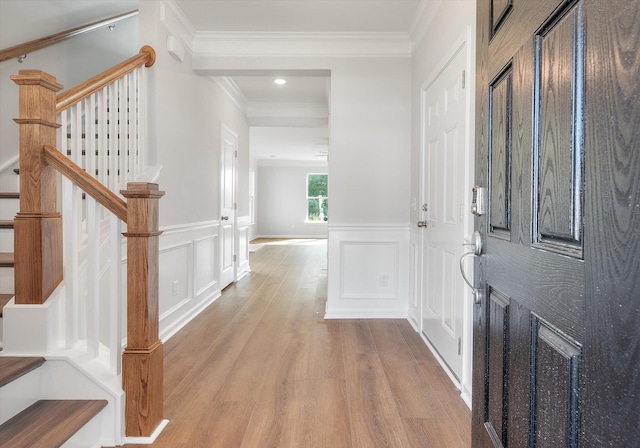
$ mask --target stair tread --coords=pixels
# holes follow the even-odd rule
[[[7,356],[5,357],[0,357],[0,387],[22,376],[38,367],[44,363],[45,359],[41,357],[13,357]],[[1,443],[0,446],[4,446]]]
[[[0,294],[0,318],[3,317],[3,307],[13,298],[14,294],[6,294],[2,293],[4,294]],[[0,366],[2,365],[0,362]],[[1,377],[1,372],[0,375]]]
[[[0,228],[2,228],[9,229],[14,228],[14,221],[12,220],[0,220]]]
[[[13,253],[5,252],[0,252],[0,267],[13,267],[14,265],[14,255]]]
[[[0,446],[4,446],[16,448],[50,448],[59,447],[103,409],[107,405],[107,400],[40,400],[0,426]]]
[[[18,199],[19,197],[19,193],[17,192],[0,192],[0,198],[9,199]]]

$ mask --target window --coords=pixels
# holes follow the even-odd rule
[[[307,222],[322,222],[328,220],[328,174],[307,174]]]

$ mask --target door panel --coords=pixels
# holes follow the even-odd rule
[[[578,406],[581,401],[580,391],[581,373],[580,369],[581,361],[581,346],[558,331],[552,326],[533,315],[532,320],[532,326],[534,334],[533,348],[531,389],[532,401],[535,407],[532,413],[537,417],[534,421],[534,440],[537,447],[577,447],[579,442],[579,413]]]
[[[467,108],[462,79],[467,63],[466,45],[456,50],[448,63],[424,93],[424,147],[422,157],[423,164],[421,172],[423,191],[421,196],[427,209],[423,211],[423,218],[429,225],[423,232],[423,283],[422,331],[457,378],[461,377],[462,365],[461,346],[463,311],[463,288],[458,261],[461,255],[464,232],[461,210],[463,200],[460,180],[464,174],[465,129]]]
[[[490,88],[490,108],[491,112],[489,125],[491,132],[489,151],[490,168],[489,199],[490,203],[489,226],[489,232],[510,240],[510,212],[511,200],[510,189],[511,159],[511,126],[512,92],[512,78],[511,69],[509,65]]]
[[[235,280],[235,273],[236,261],[235,256],[236,222],[235,195],[237,143],[237,135],[224,125],[221,128],[222,137],[221,166],[221,202],[220,249],[221,253],[220,260],[220,288],[223,289]]]
[[[496,290],[491,291],[486,309],[487,313],[486,319],[487,325],[487,359],[485,376],[487,380],[487,390],[485,394],[485,427],[495,446],[507,446],[509,381],[505,381],[509,378],[509,365],[507,357],[509,353],[509,315],[510,299]]]
[[[584,143],[583,138],[583,60],[584,30],[583,3],[579,2],[558,20],[552,17],[536,37],[536,49],[539,90],[536,112],[540,128],[534,156],[537,162],[534,168],[534,177],[537,190],[534,200],[538,207],[534,231],[534,237],[537,244],[545,248],[581,258],[582,254],[582,188]]]
[[[473,447],[601,447],[638,446],[640,413],[640,352],[637,342],[640,338],[640,229],[640,39],[640,0],[513,0],[503,14],[504,1],[478,0],[477,21],[476,184],[489,187],[489,214],[475,219],[484,241],[484,250],[476,265],[476,282],[486,294],[474,312]]]

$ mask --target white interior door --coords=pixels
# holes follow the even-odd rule
[[[235,187],[236,181],[236,167],[238,140],[237,135],[223,124],[221,128],[222,141],[221,144],[221,200],[220,251],[221,249],[220,262],[221,266],[220,273],[220,289],[223,289],[235,280],[235,246],[236,212]]]
[[[462,346],[464,307],[464,293],[458,262],[462,254],[464,234],[463,203],[465,172],[466,97],[463,84],[467,60],[466,44],[458,50],[435,79],[423,93],[423,137],[421,174],[422,196],[422,220],[427,224],[422,233],[422,331],[458,379],[462,378]]]

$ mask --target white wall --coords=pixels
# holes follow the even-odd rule
[[[342,61],[331,68],[331,143],[329,159],[331,210],[329,230],[329,249],[327,318],[356,317],[405,317],[407,312],[407,294],[408,272],[406,268],[409,178],[410,62],[408,58],[363,58],[348,62]]]
[[[161,3],[155,0],[141,0],[139,4],[140,12],[140,44],[152,45],[156,51],[157,59],[149,73],[151,105],[149,117],[150,129],[150,146],[156,150],[157,164],[163,165],[158,186],[167,193],[160,201],[160,228],[166,232],[160,238],[160,288],[161,336],[166,338],[220,295],[219,280],[219,264],[220,245],[219,236],[220,200],[221,122],[238,135],[238,178],[237,185],[238,219],[242,225],[240,250],[247,245],[249,205],[248,201],[249,129],[243,112],[219,84],[209,77],[198,76],[191,68],[191,54],[185,44],[185,61],[179,61],[166,51],[167,38],[171,33],[165,24],[175,19],[169,10],[161,9]]]
[[[160,181],[161,188],[167,192],[160,204],[160,226],[216,220],[220,217],[219,179],[221,138],[220,131],[222,122],[238,135],[239,152],[238,171],[241,175],[238,181],[238,216],[248,215],[248,177],[249,155],[248,126],[242,111],[211,78],[196,75],[191,68],[191,54],[186,50],[184,62],[177,61],[166,51],[166,41],[170,33],[161,20],[160,2],[153,0],[141,0],[140,5],[140,43],[148,44],[156,48],[157,60],[150,73],[151,88],[150,95],[154,100],[149,117],[151,128],[150,146],[156,149],[159,164],[163,166]]]
[[[442,0],[423,38],[417,44],[413,53],[411,93],[412,102],[411,159],[411,176],[410,197],[417,205],[416,209],[410,211],[410,270],[411,276],[408,313],[410,322],[419,330],[421,323],[421,306],[420,301],[421,275],[420,270],[422,230],[417,229],[415,223],[422,219],[419,206],[423,201],[420,194],[421,106],[422,92],[435,77],[456,49],[462,44],[467,45],[469,55],[466,90],[471,99],[471,106],[468,117],[467,140],[468,144],[466,165],[467,171],[459,176],[465,192],[465,201],[469,201],[472,182],[474,161],[473,157],[475,120],[474,108],[475,88],[475,2],[468,0]],[[462,396],[470,405],[471,395],[472,314],[470,293],[465,297],[463,349],[463,372],[461,380]],[[473,222],[470,213],[465,213],[465,232],[468,239],[473,231]],[[469,204],[465,203],[465,212],[469,210]]]
[[[195,70],[204,75],[243,70],[274,71],[280,69],[330,71],[331,81],[330,108],[329,192],[331,212],[328,234],[329,245],[327,317],[403,317],[407,315],[408,292],[404,287],[390,295],[371,290],[371,279],[387,272],[390,284],[407,285],[409,280],[408,269],[401,269],[408,253],[410,172],[411,100],[411,58],[406,56],[329,57],[323,56],[232,56],[208,54],[203,50],[193,61]],[[393,266],[387,266],[386,252],[378,250],[381,243],[397,246],[399,255]],[[374,257],[385,272],[361,272],[358,266],[371,261],[368,257]],[[350,252],[346,257],[342,249],[352,242],[358,242],[365,250]],[[346,281],[349,285],[349,294],[342,294],[341,286]],[[367,240],[362,240],[363,233],[368,235]]]
[[[257,209],[258,235],[264,237],[327,237],[327,222],[312,223],[306,222],[307,204],[306,188],[307,174],[327,174],[327,166],[258,166],[257,177]],[[332,203],[330,197],[329,199],[330,206]]]

